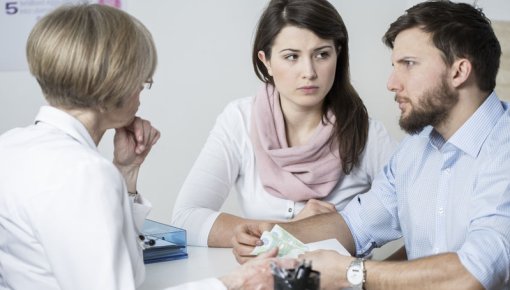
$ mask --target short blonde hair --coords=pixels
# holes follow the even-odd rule
[[[143,24],[128,14],[115,8],[94,4],[81,4],[79,5],[64,5],[45,16],[33,28],[28,39],[26,51],[30,70],[37,80],[46,98],[50,105],[68,108],[98,108],[107,110],[122,106],[124,99],[136,93],[144,83],[151,82],[157,63],[157,54],[151,34]]]

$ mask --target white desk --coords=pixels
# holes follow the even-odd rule
[[[220,248],[192,247],[188,246],[188,253],[189,257],[185,259],[150,264],[146,265],[146,277],[144,282],[138,290],[159,290],[169,286],[173,286],[187,282],[213,277],[218,277],[228,273],[239,266],[232,252],[232,248]]]
[[[188,258],[179,260],[155,263],[146,265],[146,277],[144,283],[136,290],[161,290],[167,287],[173,286],[187,282],[199,280],[212,277],[219,277],[228,273],[240,266],[235,259],[231,248],[218,248],[196,247],[188,246]],[[350,290],[350,288],[343,290]]]

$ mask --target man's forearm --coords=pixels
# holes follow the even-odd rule
[[[482,285],[467,270],[461,263],[456,253],[447,253],[409,261],[397,262],[392,262],[384,261],[380,262],[376,261],[365,261],[366,275],[365,290],[376,289],[382,290],[387,289],[397,290],[400,289],[484,289]]]
[[[329,213],[321,214],[293,222],[285,223],[281,224],[281,226],[292,234],[302,242],[307,243],[328,239],[335,238],[353,255],[355,254],[355,244],[350,230],[341,215],[335,212],[336,213]]]

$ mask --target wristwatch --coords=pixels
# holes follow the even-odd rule
[[[346,278],[350,285],[352,289],[362,290],[365,282],[366,269],[364,267],[364,259],[360,258],[356,258],[347,268]]]

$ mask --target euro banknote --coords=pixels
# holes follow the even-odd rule
[[[275,247],[278,247],[278,257],[285,257],[294,258],[308,250],[308,247],[296,238],[281,227],[279,225],[275,225],[271,231],[264,231],[260,238],[263,243],[261,246],[255,247],[251,254],[256,255],[266,252]]]

